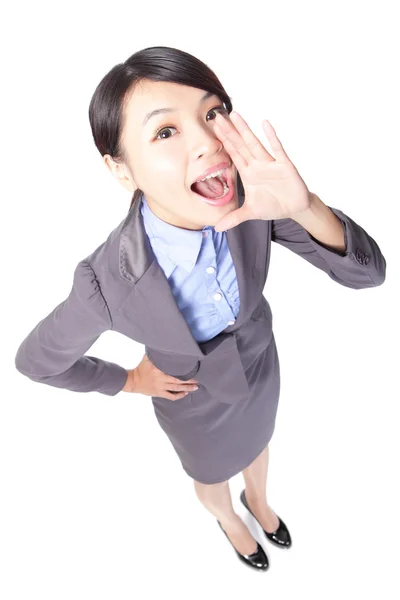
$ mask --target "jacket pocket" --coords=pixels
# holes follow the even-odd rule
[[[186,375],[175,375],[175,377],[176,377],[184,381],[185,381],[189,380],[195,376],[198,371],[200,366],[200,361],[197,361],[197,363],[194,368],[190,372],[185,374]]]
[[[151,362],[160,370],[166,374],[184,381],[191,380],[198,371],[200,366],[200,362],[197,358],[184,355],[179,355],[175,353],[168,353],[157,350],[154,350],[146,346],[145,348],[145,352]]]

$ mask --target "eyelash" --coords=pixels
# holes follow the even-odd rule
[[[168,126],[163,126],[159,128],[155,131],[153,133],[154,139],[157,139],[159,135],[164,129],[166,130],[170,128],[176,129],[175,128],[175,127],[166,125]],[[207,114],[212,111],[220,110],[228,115],[228,111],[223,105],[219,105],[209,110]],[[163,138],[166,139],[170,139],[168,138]]]

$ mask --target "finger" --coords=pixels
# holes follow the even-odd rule
[[[223,133],[218,125],[214,125],[214,129],[215,133],[219,139],[223,142],[224,147],[229,154],[236,168],[240,173],[244,168],[248,166],[248,162],[232,143],[224,133]],[[249,157],[249,161],[252,159]]]
[[[196,383],[197,385],[198,381],[194,379],[187,380],[185,381],[175,377],[171,376],[167,376],[167,377],[164,381],[165,384],[172,384],[176,383],[180,384],[185,383],[189,384]]]
[[[218,232],[226,230],[236,226],[242,222],[250,219],[254,219],[254,216],[249,212],[248,208],[245,203],[242,207],[231,212],[226,215],[215,224],[214,230]]]
[[[166,395],[160,397],[165,397],[165,398],[173,401],[181,399],[187,396],[188,392],[186,392],[179,394],[170,394],[170,393],[166,391],[162,393]]]
[[[252,131],[243,117],[234,111],[231,111],[231,121],[230,121],[218,114],[215,120],[216,126],[222,130],[224,145],[229,141],[235,149],[245,159],[247,163],[251,162],[252,158],[265,161],[271,161],[275,160],[269,153]]]
[[[195,384],[187,384],[184,382],[173,384],[175,383],[169,383],[165,384],[165,387],[167,391],[181,392],[184,391],[192,391],[198,388],[199,387]]]
[[[240,162],[236,165],[239,167],[246,167],[253,157],[245,142],[233,123],[229,119],[217,114],[217,115],[214,121],[214,130],[216,135],[223,143],[229,153],[231,147],[240,157]]]
[[[277,161],[282,162],[291,161],[285,151],[281,142],[277,136],[275,130],[271,124],[268,120],[263,120],[263,128],[269,141],[274,154]]]
[[[275,161],[274,157],[270,154],[258,138],[252,131],[249,126],[245,120],[240,114],[235,111],[231,111],[232,119],[237,130],[242,137],[251,153],[253,157],[262,160]]]

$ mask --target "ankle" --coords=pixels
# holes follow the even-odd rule
[[[219,521],[222,527],[226,532],[233,533],[238,532],[244,524],[242,520],[238,514],[234,513],[233,515],[227,517],[225,516],[221,519]]]
[[[265,494],[259,495],[261,494],[250,489],[245,489],[245,496],[246,500],[254,506],[261,507],[267,507],[268,505],[267,500]]]

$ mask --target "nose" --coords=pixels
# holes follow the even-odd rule
[[[206,127],[200,128],[198,136],[195,143],[193,147],[195,154],[198,158],[208,154],[210,155],[217,154],[221,151],[223,147],[223,143],[217,136],[214,130],[213,125],[209,128]]]

